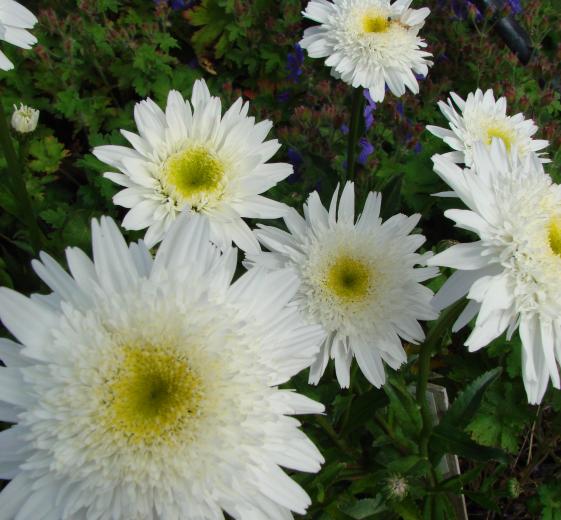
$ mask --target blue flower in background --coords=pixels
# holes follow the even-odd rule
[[[368,89],[364,89],[363,94],[366,100],[366,104],[364,108],[363,114],[365,123],[366,130],[370,129],[374,121],[374,117],[373,113],[377,106],[376,103],[372,99],[369,93]]]
[[[343,123],[340,128],[340,131],[345,135],[347,135],[349,133],[349,129],[348,125]]]
[[[297,42],[294,46],[294,51],[288,54],[287,59],[287,63],[286,68],[289,73],[288,78],[292,81],[296,83],[298,82],[302,72],[301,68],[303,64],[304,60],[304,51]]]
[[[285,179],[289,184],[293,184],[299,180],[301,176],[301,168],[303,161],[302,157],[294,148],[289,148],[287,153],[287,157],[288,161],[294,167],[294,172]]]
[[[514,14],[518,14],[522,13],[523,9],[521,4],[521,0],[508,0],[508,4],[510,5],[511,9]]]
[[[374,146],[364,137],[359,140],[360,152],[357,158],[357,162],[362,165],[365,165],[369,156],[374,152]]]

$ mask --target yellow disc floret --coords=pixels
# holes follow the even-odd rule
[[[497,138],[502,140],[507,150],[510,150],[514,137],[514,135],[511,129],[505,125],[500,123],[495,123],[488,126],[486,130],[487,137],[486,141],[488,145],[492,143],[493,138]]]
[[[338,298],[347,301],[362,301],[369,291],[371,276],[369,268],[363,261],[347,256],[340,256],[328,269],[325,282],[325,286],[330,292]]]
[[[105,391],[105,401],[108,408],[107,416],[112,430],[121,432],[129,442],[151,445],[157,442],[165,442],[171,437],[189,428],[189,423],[198,412],[203,394],[202,382],[198,374],[192,370],[186,357],[169,347],[147,344],[122,346],[122,361],[111,376]]]
[[[165,164],[164,182],[171,195],[178,201],[186,201],[197,210],[210,198],[215,197],[220,190],[225,172],[224,164],[213,153],[203,146],[194,146],[176,153],[170,157]]]
[[[379,13],[368,13],[362,16],[362,26],[363,32],[368,34],[375,33],[382,33],[388,30],[391,24],[391,20],[386,16]]]
[[[555,217],[550,220],[548,236],[549,242],[551,249],[556,255],[561,256],[561,217]]]

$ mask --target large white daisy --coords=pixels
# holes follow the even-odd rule
[[[220,98],[211,96],[205,82],[199,79],[194,85],[191,102],[184,100],[179,92],[170,90],[165,113],[150,99],[137,103],[133,112],[140,136],[122,129],[123,135],[135,149],[113,145],[96,147],[93,152],[100,160],[120,170],[122,173],[108,172],[105,176],[125,188],[114,197],[114,203],[131,209],[124,218],[123,227],[138,230],[148,228],[144,241],[151,247],[160,241],[175,218],[184,209],[206,214],[211,220],[212,240],[223,248],[233,241],[244,250],[258,250],[258,243],[242,218],[279,218],[284,212],[284,205],[259,195],[292,173],[292,166],[285,163],[266,163],[280,147],[277,140],[264,141],[273,124],[267,120],[255,124],[255,118],[247,116],[249,106],[239,98],[222,117]]]
[[[484,93],[478,88],[474,93],[469,93],[465,101],[455,93],[451,91],[447,104],[442,101],[438,103],[442,113],[448,119],[450,129],[431,125],[427,125],[427,129],[436,136],[443,139],[455,151],[447,154],[448,158],[458,163],[465,163],[468,167],[474,163],[473,150],[475,143],[480,141],[490,148],[493,138],[501,139],[508,151],[512,151],[523,158],[530,153],[535,153],[549,145],[548,141],[533,139],[532,136],[537,132],[538,128],[531,119],[525,119],[522,113],[511,116],[507,115],[507,105],[505,96],[495,100],[493,92],[490,88]],[[541,162],[550,162],[545,157]]]
[[[320,323],[327,334],[320,353],[310,370],[310,383],[317,383],[325,370],[329,357],[334,358],[337,378],[342,387],[348,387],[350,365],[354,355],[367,380],[379,388],[385,381],[384,361],[396,370],[407,359],[401,339],[415,343],[424,339],[424,334],[418,320],[432,320],[438,315],[431,307],[433,293],[420,283],[438,273],[435,268],[415,268],[424,261],[424,256],[415,252],[425,241],[424,236],[410,233],[419,221],[420,215],[408,217],[400,213],[383,222],[380,215],[381,194],[369,193],[362,213],[355,222],[354,184],[349,182],[344,187],[337,209],[338,188],[334,194],[328,212],[322,205],[317,192],[311,194],[304,208],[305,220],[294,209],[284,219],[289,233],[270,227],[262,227],[256,233],[259,239],[270,251],[248,256],[248,262],[271,269],[294,268],[299,275],[301,286],[294,300],[308,323]]]
[[[430,259],[429,264],[458,269],[447,281],[435,297],[434,306],[442,309],[467,294],[470,302],[454,326],[454,330],[461,328],[477,314],[475,326],[466,343],[471,352],[482,348],[506,331],[509,339],[518,327],[523,346],[522,355],[523,377],[529,403],[540,403],[550,378],[557,389],[560,385],[557,362],[561,361],[561,227],[561,187],[552,182],[535,155],[528,155],[523,161],[512,150],[509,155],[502,140],[494,139],[490,149],[482,143],[474,144],[474,169],[462,169],[444,156],[434,156],[435,170],[452,188],[469,209],[452,209],[445,213],[459,227],[476,233],[480,239],[474,242],[457,244]]]
[[[31,29],[38,21],[34,14],[26,8],[14,0],[0,0],[0,39],[24,49],[30,49],[38,40],[26,29]],[[7,71],[14,68],[13,63],[8,59],[4,53],[0,51],[0,69]]]
[[[302,324],[294,308],[286,305],[295,293],[298,282],[293,273],[252,271],[231,284],[236,265],[236,251],[229,247],[221,254],[210,241],[204,217],[179,217],[153,260],[143,242],[127,247],[113,220],[93,221],[93,262],[79,249],[66,250],[71,276],[45,253],[33,268],[54,293],[28,298],[7,288],[0,289],[0,317],[18,341],[0,340],[0,356],[8,367],[0,369],[0,421],[18,423],[0,434],[0,479],[13,479],[0,494],[0,519],[45,520],[153,520],[224,519],[223,510],[236,519],[292,519],[291,511],[304,513],[311,499],[279,466],[307,472],[318,472],[322,456],[290,415],[323,412],[322,405],[294,392],[276,388],[312,362],[322,338],[321,328]]]
[[[423,50],[427,44],[417,35],[430,11],[427,7],[417,10],[408,8],[413,0],[398,0],[393,3],[389,0],[311,0],[302,15],[320,24],[306,29],[300,44],[312,58],[326,58],[325,65],[331,67],[334,76],[355,87],[363,87],[369,89],[373,101],[383,101],[385,94],[385,84],[395,96],[402,96],[407,88],[416,94],[420,90],[414,73],[426,76],[432,62],[427,59],[431,54]]]

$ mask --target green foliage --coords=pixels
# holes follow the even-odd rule
[[[100,144],[126,144],[119,129],[134,130],[133,106],[147,96],[162,105],[172,87],[187,96],[196,78],[204,77],[226,107],[241,95],[250,100],[250,115],[274,121],[274,133],[283,146],[274,160],[294,162],[295,174],[266,195],[300,209],[309,192],[317,189],[325,202],[345,170],[347,136],[343,131],[350,118],[351,88],[332,78],[321,60],[304,59],[299,77],[288,70],[288,56],[296,60],[294,47],[306,26],[300,14],[305,2],[298,0],[204,0],[178,13],[164,2],[111,0],[48,1],[31,7],[41,21],[33,31],[40,43],[30,51],[2,47],[15,63],[17,73],[0,73],[5,116],[13,104],[21,101],[42,110],[37,130],[17,146],[25,165],[25,179],[49,253],[60,260],[67,245],[90,249],[90,219],[105,213],[121,220],[125,212],[111,202],[118,188],[101,176],[106,169],[90,152]],[[340,389],[330,366],[318,387],[307,385],[307,375],[302,373],[285,385],[326,404],[325,416],[301,418],[304,430],[322,451],[326,461],[319,474],[292,474],[314,501],[305,518],[317,520],[458,519],[454,499],[464,493],[472,518],[536,518],[561,519],[561,488],[559,484],[561,391],[550,390],[539,408],[528,405],[521,381],[521,340],[501,337],[477,353],[468,353],[463,344],[470,329],[452,335],[449,328],[461,310],[461,302],[440,322],[427,324],[431,381],[446,387],[452,404],[428,428],[417,396],[420,347],[407,344],[408,362],[397,372],[387,369],[388,381],[381,390],[371,386],[353,365],[350,389]],[[523,112],[541,127],[536,137],[549,139],[551,164],[547,168],[557,182],[561,181],[561,100],[559,89],[560,13],[554,1],[523,1],[524,13],[517,19],[527,28],[535,48],[535,59],[524,68],[503,44],[488,19],[465,20],[457,15],[451,2],[427,1],[432,13],[423,32],[436,61],[417,96],[388,97],[373,110],[374,123],[368,128],[362,123],[361,134],[375,149],[357,170],[356,183],[359,209],[369,190],[382,190],[384,219],[398,212],[421,214],[420,228],[427,238],[426,250],[438,250],[456,240],[473,240],[472,234],[456,230],[442,213],[458,201],[431,195],[448,189],[432,171],[431,156],[449,149],[425,130],[426,124],[446,125],[436,105],[452,90],[463,96],[478,87],[506,96],[510,113]],[[28,293],[43,289],[31,273],[29,238],[7,181],[0,184],[0,284]],[[459,455],[461,475],[443,471],[442,459],[449,454]],[[429,285],[436,290],[451,273],[446,271]],[[127,232],[127,239],[139,239],[143,232]],[[6,178],[3,159],[0,172]]]

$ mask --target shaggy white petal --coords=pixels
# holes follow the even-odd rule
[[[339,187],[335,191],[328,211],[322,204],[318,194],[313,192],[304,206],[304,219],[293,209],[284,218],[289,233],[270,227],[263,226],[255,233],[261,243],[271,251],[250,254],[248,265],[273,270],[292,269],[299,275],[300,285],[293,299],[304,318],[310,323],[319,324],[324,333],[324,342],[320,352],[310,370],[309,383],[317,384],[323,373],[330,357],[335,360],[336,376],[341,387],[348,387],[350,383],[350,367],[353,357],[357,358],[360,368],[371,383],[379,387],[385,382],[383,360],[395,369],[407,359],[399,338],[414,342],[421,341],[425,335],[417,320],[434,319],[437,315],[431,304],[433,293],[418,282],[436,275],[437,269],[420,267],[424,262],[423,256],[415,252],[425,240],[421,235],[408,235],[418,222],[419,216],[407,217],[399,214],[382,223],[380,216],[381,194],[369,193],[363,212],[355,223],[355,199],[353,182],[344,186],[338,203]],[[266,302],[268,296],[264,295],[258,302]]]
[[[38,41],[27,29],[31,29],[38,21],[34,14],[26,8],[14,0],[0,0],[0,39],[24,49],[28,49]],[[5,70],[11,70],[13,66],[12,62],[0,51],[0,69]]]
[[[289,415],[324,412],[324,406],[306,397],[276,386],[312,364],[325,335],[321,327],[304,323],[291,301],[298,287],[298,276],[288,268],[274,273],[255,268],[231,285],[236,265],[236,251],[228,245],[222,252],[210,240],[210,224],[205,216],[185,214],[176,219],[153,261],[145,243],[126,245],[114,222],[106,218],[92,224],[93,262],[77,249],[66,250],[71,276],[46,254],[33,266],[53,291],[49,305],[6,289],[0,289],[0,319],[22,344],[0,340],[0,356],[8,366],[0,369],[0,419],[18,424],[0,435],[0,478],[14,478],[0,494],[0,518],[8,520],[196,520],[220,520],[226,510],[234,519],[264,518],[292,519],[292,511],[304,514],[311,501],[305,492],[280,467],[316,473],[324,458],[299,428],[300,423]],[[162,115],[148,103],[138,115],[139,120],[161,121]],[[195,97],[203,103],[207,92],[199,86]]]
[[[536,153],[549,145],[548,141],[532,139],[538,128],[531,119],[525,119],[521,113],[509,117],[506,112],[506,100],[503,96],[495,101],[493,91],[489,89],[484,93],[478,88],[475,92],[469,93],[465,101],[455,93],[451,92],[447,104],[439,101],[439,107],[449,123],[450,130],[428,124],[427,129],[434,135],[442,139],[451,147],[460,152],[448,157],[453,161],[471,166],[475,158],[475,143],[480,142],[489,148],[495,139],[503,142],[510,152],[522,158]],[[541,157],[541,162],[551,162],[545,157]]]
[[[305,17],[321,24],[306,29],[300,44],[312,58],[326,58],[325,65],[331,67],[332,75],[355,87],[368,88],[373,101],[382,101],[385,95],[385,84],[395,96],[402,96],[407,89],[416,94],[420,90],[414,73],[426,76],[431,54],[423,50],[426,45],[424,40],[417,35],[430,12],[428,8],[414,10],[404,6],[403,2],[397,1],[392,4],[390,0],[334,0],[330,2],[323,0],[311,0],[303,13]]]
[[[454,332],[464,326],[477,314],[474,328],[466,343],[471,351],[482,348],[506,331],[508,340],[519,326],[523,346],[522,359],[524,383],[529,402],[533,404],[541,403],[549,378],[557,389],[561,384],[558,367],[561,362],[561,337],[557,332],[561,326],[561,187],[553,183],[535,154],[520,155],[507,150],[504,142],[496,138],[489,148],[481,141],[473,145],[473,168],[462,170],[447,157],[435,156],[435,171],[454,188],[456,194],[469,209],[447,211],[446,215],[456,221],[457,226],[477,234],[479,241],[455,245],[429,259],[426,264],[451,267],[460,269],[450,277],[435,297],[433,304],[440,310],[467,294],[470,302],[453,327]],[[491,90],[484,95],[479,91],[464,102],[454,97],[456,104],[466,112],[475,100],[504,115],[506,103],[500,100],[495,104]]]
[[[272,127],[271,121],[255,122],[255,118],[247,116],[248,104],[239,99],[221,116],[221,99],[211,96],[204,80],[196,80],[191,101],[185,100],[178,91],[169,91],[165,114],[150,98],[135,105],[134,116],[139,135],[123,130],[122,134],[134,148],[109,145],[96,147],[93,152],[97,158],[120,171],[104,173],[105,177],[126,188],[115,195],[113,202],[130,209],[123,221],[124,228],[135,230],[147,229],[144,239],[148,247],[154,246],[162,239],[172,223],[182,211],[205,214],[211,219],[211,239],[225,249],[233,242],[245,251],[256,251],[260,248],[242,218],[278,218],[286,213],[286,206],[260,195],[291,174],[292,166],[286,163],[267,163],[280,146],[277,140],[264,140]]]

